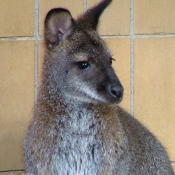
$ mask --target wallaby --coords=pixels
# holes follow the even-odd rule
[[[113,60],[110,52],[104,42],[99,36],[97,32],[97,27],[100,15],[106,7],[110,4],[111,0],[103,0],[94,7],[88,10],[81,16],[77,20],[73,19],[69,11],[63,8],[56,8],[49,11],[45,20],[45,33],[46,53],[43,66],[43,70],[42,83],[34,109],[34,115],[31,123],[24,143],[25,163],[26,173],[29,175],[174,175],[166,152],[163,147],[151,133],[135,119],[117,105],[122,99],[124,90],[111,65]]]

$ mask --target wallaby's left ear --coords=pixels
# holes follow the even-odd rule
[[[47,15],[45,19],[45,24],[44,22],[45,28],[45,36],[46,44],[48,48],[52,48],[56,45],[58,45],[61,41],[66,39],[69,36],[70,32],[71,29],[74,23],[74,21],[70,13],[67,9],[60,8],[56,8],[51,10],[50,10]]]
[[[77,22],[80,27],[87,30],[96,30],[97,28],[99,19],[101,15],[104,10],[112,1],[113,0],[102,0],[100,3],[88,10],[79,18]]]

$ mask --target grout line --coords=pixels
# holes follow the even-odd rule
[[[134,34],[134,38],[151,38],[164,37],[166,38],[171,37],[175,37],[175,34]],[[5,41],[8,40],[6,41],[10,40],[8,41],[28,40],[35,40],[36,37],[34,36],[13,36],[9,37],[0,37],[0,41]],[[99,35],[103,38],[130,38],[130,35]],[[42,36],[38,36],[40,35],[37,36],[38,40],[42,40],[45,38]]]
[[[35,96],[35,100],[36,102],[38,91],[38,60],[39,44],[38,40],[39,42],[39,0],[35,0],[35,12],[34,27],[35,29],[34,33],[35,47],[35,75],[34,80],[35,78],[35,90],[34,94]]]
[[[175,37],[175,34],[135,34],[135,38],[147,38],[150,37],[148,38],[161,37]]]
[[[21,41],[19,40],[25,40],[30,41],[31,40],[35,40],[35,36],[25,36],[19,37],[16,36],[12,37],[0,37],[0,41],[19,41],[17,40]],[[42,36],[38,36],[38,40],[43,40],[44,37]]]
[[[130,36],[128,35],[100,35],[102,39],[103,38],[130,38]]]
[[[26,37],[20,37],[14,36],[16,37],[0,37],[1,42],[2,41],[6,41],[11,40],[9,41],[23,40],[32,40],[36,39],[32,36],[31,38],[30,36]]]
[[[87,0],[83,0],[83,6],[84,14],[87,8]]]
[[[134,116],[134,68],[135,64],[134,49],[135,40],[134,29],[134,0],[131,0],[130,5],[130,89],[131,87],[130,92],[131,93],[130,96],[131,94],[130,105],[131,106],[130,111],[131,115]]]
[[[17,172],[26,171],[24,169],[20,169],[18,170],[4,170],[0,171],[0,173],[3,172],[8,172],[6,173],[10,172],[9,173],[13,172]]]

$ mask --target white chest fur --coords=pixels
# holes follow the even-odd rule
[[[102,144],[103,144],[100,140],[99,136],[101,131],[101,125],[100,118],[98,118],[98,113],[95,117],[93,113],[89,113],[85,110],[86,111],[79,111],[77,112],[73,112],[70,116],[63,118],[58,122],[62,122],[61,128],[59,128],[59,138],[60,140],[58,144],[58,148],[53,157],[53,174],[68,175],[95,175],[100,172],[102,161],[101,163],[102,157]]]

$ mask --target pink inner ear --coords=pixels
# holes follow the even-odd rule
[[[60,41],[61,40],[62,40],[64,35],[66,35],[66,33],[70,28],[70,26],[65,26],[65,28],[58,28],[55,34],[55,36],[56,34]]]
[[[70,12],[68,10],[61,8],[56,8],[51,10],[50,10],[47,15],[45,21],[44,26],[45,24],[45,38],[48,49],[52,49],[53,48],[57,45],[59,45],[62,40],[66,40],[70,35],[72,30],[71,29],[74,24],[74,21],[72,17]]]
[[[64,35],[65,31],[65,29],[61,28],[59,28],[57,32],[58,34],[57,35],[59,39],[60,40],[61,40],[63,35]]]
[[[49,22],[49,27],[51,32],[54,37],[58,37],[59,41],[60,40],[62,39],[64,34],[71,28],[72,24],[72,16],[71,18],[70,14],[66,13],[59,13],[55,15],[54,15]]]
[[[59,28],[59,32],[62,34],[66,33],[65,32],[65,29],[61,28]]]

